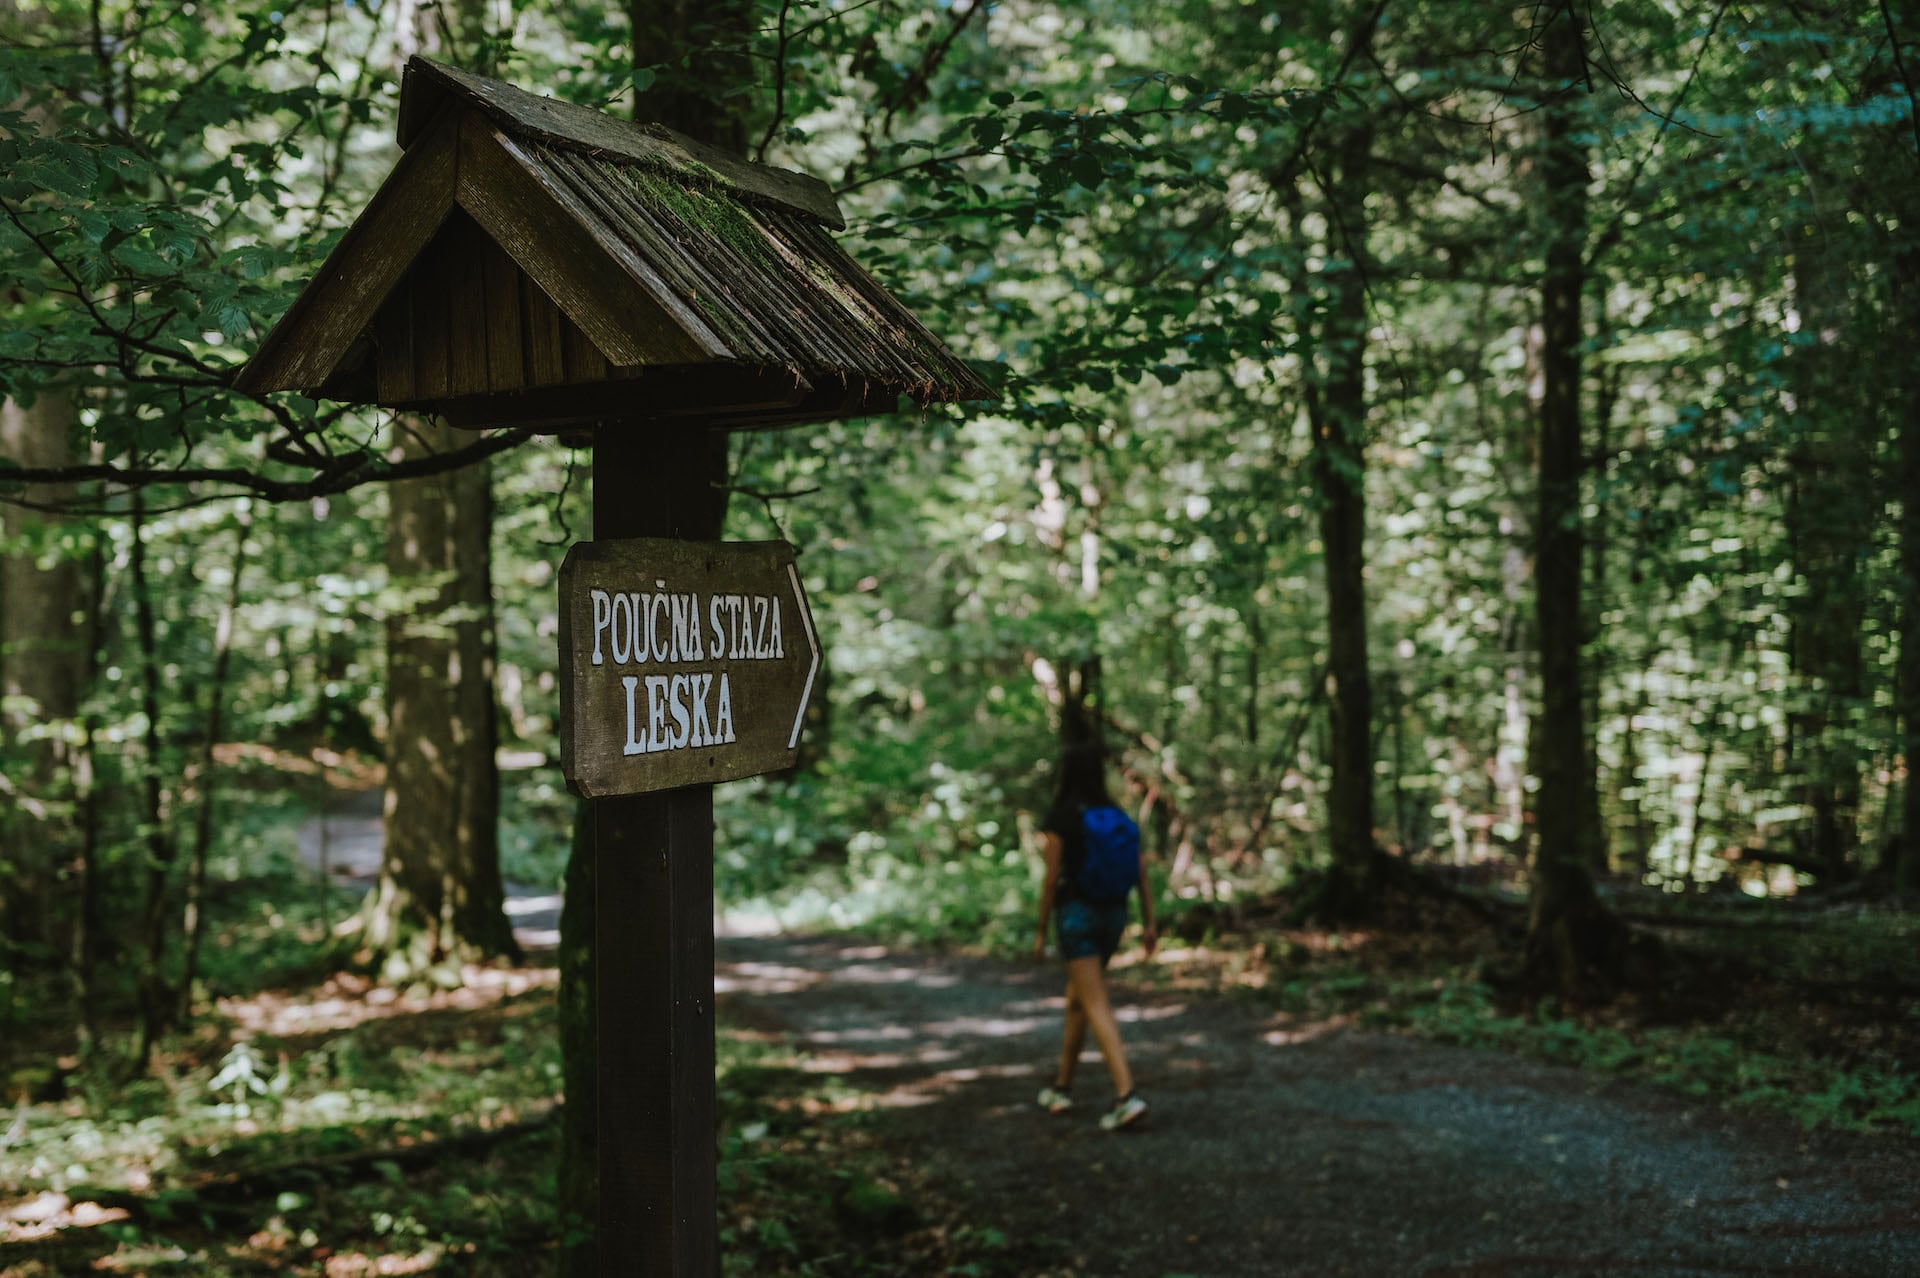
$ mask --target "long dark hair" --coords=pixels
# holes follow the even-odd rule
[[[1066,748],[1061,757],[1057,773],[1055,799],[1056,806],[1071,807],[1101,807],[1114,805],[1106,785],[1105,752],[1098,740],[1076,743]]]

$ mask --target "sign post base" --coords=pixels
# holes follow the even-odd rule
[[[592,799],[595,895],[595,981],[598,1195],[597,1248],[602,1278],[711,1278],[717,1270],[712,784],[695,784],[661,792]],[[716,536],[724,504],[711,484],[725,475],[715,456],[716,437],[699,428],[624,422],[596,428],[593,448],[595,538],[670,537],[690,540]]]
[[[600,1270],[608,1278],[698,1278],[717,1273],[715,1062],[713,953],[712,786],[700,785],[651,794],[594,800],[595,909]]]

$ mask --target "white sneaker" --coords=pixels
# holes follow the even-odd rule
[[[1073,1108],[1073,1101],[1066,1093],[1051,1086],[1042,1088],[1037,1099],[1038,1105],[1050,1114],[1061,1114]]]
[[[1132,1125],[1143,1117],[1148,1111],[1148,1104],[1134,1093],[1117,1101],[1109,1111],[1101,1117],[1100,1124],[1103,1130],[1116,1131]]]

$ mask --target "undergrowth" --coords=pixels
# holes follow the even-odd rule
[[[465,991],[397,995],[351,977],[222,1005],[222,1015],[170,1046],[155,1079],[129,1084],[76,1068],[62,1097],[14,1108],[0,1138],[0,1273],[16,1278],[108,1271],[212,1276],[274,1272],[328,1277],[427,1270],[500,1278],[551,1274],[562,1238],[556,1222],[559,1063],[551,973],[471,970]],[[1018,1272],[1004,1234],[956,1223],[964,1216],[870,1137],[871,1097],[743,1027],[722,1023],[717,1034],[720,1228],[724,1274],[853,1278],[912,1273],[1001,1278]],[[446,1140],[467,1142],[454,1153],[429,1152]]]

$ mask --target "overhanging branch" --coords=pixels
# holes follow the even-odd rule
[[[342,492],[366,484],[425,477],[453,471],[523,444],[536,433],[528,428],[517,428],[486,436],[459,449],[387,463],[370,449],[334,456],[307,479],[279,480],[244,467],[139,467],[102,463],[55,467],[0,467],[0,490],[24,486],[103,483],[129,489],[160,485],[222,484],[231,486],[237,495],[254,495],[270,501],[301,501]],[[31,502],[21,500],[17,492],[0,491],[1,500],[26,505],[71,508],[87,505],[93,498],[76,497],[70,501],[50,501],[42,495]]]

